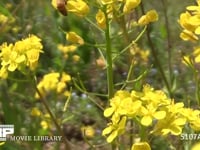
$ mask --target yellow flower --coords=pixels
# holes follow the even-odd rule
[[[132,117],[137,113],[142,104],[142,102],[138,100],[134,100],[130,97],[128,97],[123,99],[122,98],[119,109],[117,111],[120,115],[124,115]]]
[[[74,32],[68,32],[66,35],[66,37],[67,41],[71,42],[75,44],[78,44],[83,45],[84,44],[84,40],[77,34]]]
[[[128,119],[124,116],[119,120],[121,121],[114,121],[108,125],[109,126],[102,131],[102,135],[108,135],[107,140],[108,143],[110,143],[118,136],[124,133],[126,123],[126,119]]]
[[[106,27],[106,21],[105,14],[100,10],[98,10],[98,13],[96,15],[96,19],[97,23],[100,28],[105,29]]]
[[[192,62],[190,56],[186,55],[184,57],[183,55],[182,61],[185,65],[190,66],[192,66],[193,63]]]
[[[57,9],[57,2],[56,4],[57,0],[52,0],[51,3],[54,8]]]
[[[180,16],[179,22],[180,24],[183,28],[192,32],[195,31],[196,28],[197,27],[192,24],[190,23],[192,23],[190,19],[192,17],[190,13],[188,12],[184,12],[186,13],[182,13]]]
[[[0,69],[0,78],[5,79],[7,78],[8,74],[7,68],[4,66]]]
[[[7,22],[8,21],[8,17],[2,14],[0,14],[0,24],[3,24]]]
[[[7,43],[5,43],[1,46],[0,47],[1,52],[0,53],[1,64],[3,69],[4,70],[0,72],[6,72],[5,69],[12,72],[21,67],[22,66],[28,66],[31,70],[35,69],[37,63],[39,58],[39,55],[42,51],[43,45],[42,47],[41,40],[41,39],[34,35],[30,35],[29,37],[20,41],[18,41],[14,44],[11,44],[7,45]],[[4,76],[5,78],[5,75]]]
[[[146,142],[141,142],[133,144],[131,150],[151,150],[151,149],[148,143]]]
[[[183,30],[180,34],[180,38],[184,40],[185,41],[190,41],[195,42],[199,39],[198,38],[194,33],[190,31],[185,29],[186,30]]]
[[[124,13],[129,13],[131,10],[135,8],[140,4],[141,0],[126,0],[125,3],[123,10]]]
[[[146,25],[152,22],[154,22],[158,20],[158,15],[156,11],[157,10],[151,10],[147,12],[146,15],[144,15],[139,19],[138,24],[141,25]]]
[[[129,97],[130,95],[129,93],[125,91],[120,90],[118,91],[117,91],[115,95],[110,101],[110,106],[112,107],[107,107],[109,108],[105,109],[104,114],[105,117],[107,117],[111,116],[114,112],[119,113],[119,111],[118,111],[120,107],[121,103],[123,100],[124,99]]]
[[[58,47],[59,50],[64,53],[73,52],[77,49],[77,46],[75,45],[71,45],[65,46],[61,44],[59,44]]]
[[[40,122],[41,127],[44,129],[48,129],[49,127],[48,123],[47,122],[43,120],[43,121]]]
[[[70,81],[71,81],[71,76],[66,73],[63,72],[60,77],[60,73],[56,72],[54,72],[44,75],[43,79],[38,83],[37,87],[40,92],[43,96],[47,95],[45,94],[51,91],[57,91],[55,92],[60,93],[64,92],[65,89],[67,85],[65,84]],[[39,97],[38,93],[35,93],[35,98],[38,99]]]
[[[67,4],[66,8],[67,6],[67,11],[70,12],[71,12],[80,17],[82,17],[86,16],[89,12],[89,8],[87,4],[82,0],[68,0],[67,2]]]
[[[82,134],[88,138],[93,138],[95,134],[95,131],[93,127],[91,126],[83,126],[85,127],[81,127]]]
[[[36,107],[32,108],[31,112],[31,116],[40,116],[41,115],[41,111]]]
[[[199,143],[195,143],[192,147],[191,150],[199,150],[200,148],[200,142],[197,142]]]
[[[146,109],[145,107],[141,107],[141,115],[143,116],[141,120],[141,124],[145,126],[148,126],[152,124],[153,118],[158,119],[156,120],[160,120],[162,119],[166,116],[166,112],[164,111],[157,111],[157,106],[153,106],[153,104],[150,104],[146,106]]]
[[[170,133],[174,135],[180,135],[182,133],[182,129],[184,125],[185,125],[187,120],[180,112],[182,112],[183,108],[183,103],[177,103],[175,104],[172,102],[173,103],[165,107],[166,109],[166,115],[164,119],[158,121],[154,128],[154,132],[157,134],[162,135],[166,135]]]
[[[80,56],[77,55],[73,55],[72,58],[73,58],[73,62],[75,62],[75,63],[79,61],[80,60]]]

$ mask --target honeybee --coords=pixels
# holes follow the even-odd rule
[[[67,0],[57,0],[56,2],[58,11],[59,11],[62,15],[67,16],[67,10],[65,6],[67,2]]]

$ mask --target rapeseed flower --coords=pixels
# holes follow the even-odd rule
[[[25,66],[27,66],[32,70],[34,70],[36,68],[39,58],[39,56],[42,51],[43,45],[42,47],[41,40],[41,39],[34,35],[30,35],[29,37],[20,41],[18,41],[14,44],[10,44],[4,43],[0,46],[0,56],[1,64],[0,77],[2,78],[6,78],[8,74],[9,71],[12,72],[18,69],[20,69],[19,70]]]
[[[183,29],[183,30],[180,35],[180,36],[183,40],[190,41],[197,41],[199,37],[195,36],[200,34],[200,3],[198,0],[197,2],[198,6],[189,6],[188,5],[187,10],[186,12],[181,14],[180,16],[179,23]]]
[[[67,87],[67,86],[66,82],[67,83],[71,81],[71,79],[70,75],[67,74],[63,72],[62,74],[61,74],[57,72],[54,72],[44,75],[43,79],[38,83],[37,87],[40,92],[43,96],[46,96],[47,93],[53,91],[55,91],[57,93],[63,93]],[[38,99],[39,99],[39,97],[38,93],[35,93],[35,98]]]
[[[80,17],[82,17],[86,16],[89,12],[89,6],[82,0],[68,0],[66,6],[68,12],[71,12]]]
[[[83,45],[84,43],[84,41],[77,33],[73,32],[70,32],[66,33],[66,40],[74,44],[78,44]]]
[[[129,13],[130,12],[135,8],[141,3],[141,0],[126,0],[125,3],[123,10],[124,13]]]
[[[85,126],[81,127],[82,134],[86,137],[89,138],[93,138],[95,134],[95,131],[93,127],[91,126]]]
[[[118,136],[124,133],[125,129],[125,128],[127,117],[123,116],[120,120],[113,120],[111,124],[110,122],[108,125],[108,127],[107,127],[102,131],[102,135],[108,135],[107,140],[108,143],[110,143]]]
[[[41,111],[36,107],[35,107],[33,108],[32,108],[31,112],[31,116],[36,116],[37,117],[41,115]]]
[[[136,143],[132,145],[131,150],[151,150],[151,149],[150,145],[146,142],[138,142],[140,143]]]
[[[106,19],[105,15],[103,11],[99,9],[97,15],[96,13],[96,18],[97,24],[100,28],[105,29],[106,27]]]
[[[166,115],[166,112],[165,111],[161,111],[157,110],[158,108],[159,107],[155,106],[151,103],[152,104],[149,104],[145,107],[141,107],[141,110],[140,111],[142,116],[141,123],[142,125],[147,126],[151,125],[154,118],[158,120],[159,120],[163,119]]]
[[[152,22],[154,22],[158,20],[158,15],[156,11],[157,10],[151,10],[149,11],[138,20],[138,24],[141,25],[146,25]]]

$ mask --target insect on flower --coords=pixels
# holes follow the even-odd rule
[[[56,1],[57,7],[57,8],[62,15],[67,16],[67,10],[65,6],[67,2],[67,0],[58,0]]]

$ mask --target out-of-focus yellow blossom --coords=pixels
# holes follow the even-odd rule
[[[124,13],[128,13],[138,6],[140,4],[141,0],[126,0],[125,3],[123,10]]]
[[[183,56],[182,62],[186,65],[192,67],[196,66],[195,65],[195,64],[199,64],[200,62],[200,47],[195,47],[191,55],[187,55]]]
[[[106,67],[106,63],[104,59],[102,57],[98,57],[100,58],[96,59],[96,65],[99,67],[103,69]]]
[[[4,145],[6,143],[4,142],[0,142],[0,146]]]
[[[82,17],[86,16],[89,12],[89,8],[87,4],[82,0],[68,0],[66,6],[68,12],[71,12],[80,17]]]
[[[196,57],[194,59],[195,63],[200,63],[200,47],[196,47],[198,48],[195,48],[193,52],[193,56]]]
[[[52,0],[51,3],[54,8],[57,9],[57,0]]]
[[[199,143],[195,143],[192,147],[191,150],[199,150],[200,148],[200,142],[197,142]]]
[[[95,134],[95,131],[93,127],[91,126],[85,126],[81,127],[82,134],[86,137],[89,138],[93,138]]]
[[[124,116],[119,120],[113,120],[113,122],[107,125],[109,126],[102,131],[102,135],[108,135],[107,140],[108,143],[110,143],[118,136],[124,133],[125,129],[126,122],[127,118]]]
[[[64,53],[73,52],[77,49],[77,46],[75,45],[69,45],[65,46],[61,44],[59,44],[58,47],[59,50]]]
[[[44,129],[48,129],[49,127],[48,123],[46,122],[48,121],[44,121],[44,120],[40,122],[41,127]]]
[[[141,142],[133,144],[131,150],[151,150],[151,149],[150,145],[146,142]]]
[[[41,111],[36,107],[35,107],[33,108],[32,108],[31,112],[31,116],[37,116],[37,117],[41,115]]]
[[[106,20],[104,12],[99,9],[97,15],[96,13],[96,18],[97,24],[100,28],[105,29],[106,27]]]
[[[158,20],[158,15],[156,11],[157,10],[151,10],[149,11],[138,20],[138,24],[141,25],[146,25],[152,22],[154,22]]]
[[[72,94],[68,91],[65,91],[63,94],[64,96],[68,97]]]
[[[84,41],[77,33],[73,32],[70,32],[66,33],[66,40],[74,44],[78,44],[83,45],[84,43]]]
[[[70,75],[69,75],[65,73],[59,74],[61,73],[56,72],[52,72],[54,73],[51,73],[44,75],[43,79],[38,83],[37,87],[41,94],[44,96],[49,92],[52,91],[56,91],[58,93],[64,92],[65,88],[66,90],[67,84],[65,84],[72,80],[71,79]],[[35,98],[39,99],[39,96],[37,92],[35,95]]]
[[[79,61],[80,60],[80,56],[77,55],[73,55],[72,58],[73,58],[73,62],[75,62],[75,63]]]
[[[144,50],[139,47],[135,44],[134,45],[134,46],[130,48],[130,52],[134,57],[134,58],[136,61],[136,63],[144,63],[142,64],[148,63],[148,58],[150,54],[150,51],[148,50]]]
[[[189,55],[185,55],[184,57],[183,55],[182,61],[185,65],[190,66],[192,66],[193,63],[192,62]]]
[[[20,41],[18,41],[14,44],[10,44],[4,43],[0,46],[0,54],[1,64],[0,77],[2,78],[6,78],[8,73],[6,72],[10,71],[12,72],[16,70],[17,69],[19,69],[24,66],[28,66],[31,70],[34,70],[36,67],[38,62],[39,56],[42,51],[43,45],[42,47],[41,40],[41,39],[34,35],[30,35],[29,37]]]
[[[7,22],[8,21],[8,17],[2,14],[0,14],[0,24],[3,24]]]
[[[69,55],[67,54],[75,52],[78,46],[76,45],[69,45],[65,46],[62,44],[58,44],[58,46],[57,46],[59,51],[61,51],[63,55],[62,56],[66,59],[68,59]],[[72,58],[74,62],[77,62],[78,61],[78,57],[80,56],[76,55],[73,55]]]

